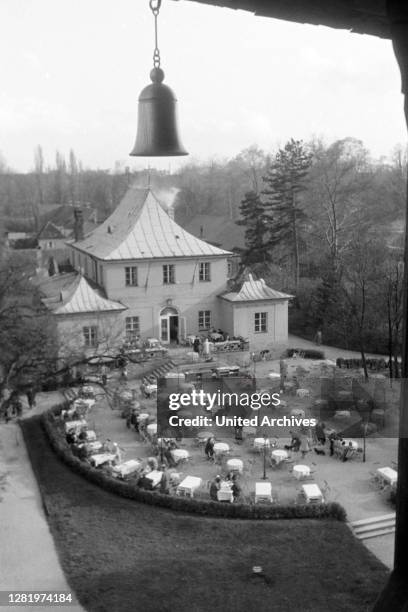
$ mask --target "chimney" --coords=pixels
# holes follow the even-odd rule
[[[83,214],[82,209],[78,208],[74,208],[74,238],[76,242],[84,239],[84,229]]]
[[[204,230],[203,226],[200,226],[200,236],[199,236],[202,240],[204,236]]]

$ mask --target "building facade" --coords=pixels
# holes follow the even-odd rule
[[[232,253],[208,243],[181,228],[164,209],[151,190],[131,187],[119,205],[106,221],[84,237],[81,228],[77,228],[77,240],[69,242],[70,262],[80,278],[75,289],[77,297],[87,292],[87,299],[73,299],[74,289],[64,291],[66,295],[48,302],[66,336],[73,324],[82,327],[81,341],[90,344],[89,333],[97,334],[99,345],[106,330],[101,329],[102,319],[115,321],[107,326],[117,330],[118,343],[126,339],[156,337],[164,344],[177,343],[188,335],[205,334],[212,329],[221,329],[230,336],[249,338],[254,348],[263,348],[273,343],[284,343],[287,339],[287,312],[289,296],[269,289],[263,281],[246,280],[238,292],[229,291],[229,279]],[[95,320],[95,331],[89,332],[91,318]],[[75,314],[67,304],[68,298],[75,307]],[[98,298],[91,298],[92,291]]]

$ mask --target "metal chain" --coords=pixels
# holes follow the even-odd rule
[[[158,33],[157,20],[159,12],[161,5],[161,0],[150,0],[149,5],[152,12],[154,16],[155,32],[155,46],[153,56],[153,64],[155,68],[160,68],[160,52],[158,46]]]

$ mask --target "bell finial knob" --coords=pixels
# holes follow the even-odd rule
[[[165,75],[163,70],[159,67],[155,67],[151,70],[150,75],[151,81],[154,83],[162,83],[164,79]]]

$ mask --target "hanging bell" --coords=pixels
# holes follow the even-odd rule
[[[188,155],[181,142],[178,135],[176,105],[177,100],[172,90],[162,82],[164,78],[164,71],[159,67],[154,67],[149,75],[153,83],[143,89],[139,97],[138,124],[135,146],[129,155],[134,156],[175,156]]]

